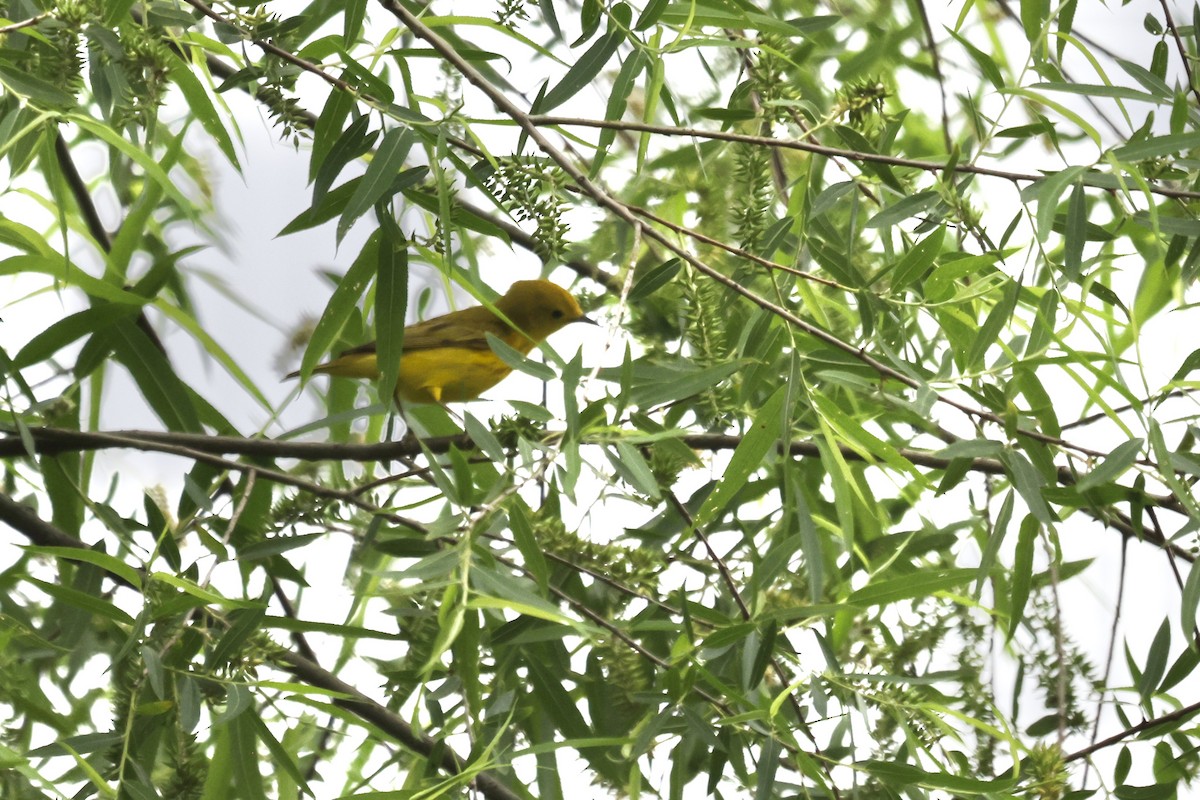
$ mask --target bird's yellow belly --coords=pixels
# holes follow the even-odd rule
[[[401,400],[412,403],[436,403],[459,402],[474,399],[508,375],[512,370],[491,351],[479,351],[460,348],[436,348],[406,354],[402,357],[396,392]]]

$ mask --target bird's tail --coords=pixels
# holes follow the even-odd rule
[[[339,377],[374,379],[379,377],[375,352],[348,352],[326,363],[320,364],[313,368],[313,374],[327,374]],[[300,377],[300,371],[293,371],[285,376],[285,380]]]

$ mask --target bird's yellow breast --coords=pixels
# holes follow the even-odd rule
[[[436,403],[459,402],[474,399],[511,373],[511,368],[491,351],[468,350],[463,348],[434,348],[405,354],[401,360],[395,395],[404,401],[412,403]]]

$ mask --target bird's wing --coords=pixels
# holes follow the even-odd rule
[[[403,347],[406,353],[438,348],[453,347],[471,350],[489,350],[486,334],[490,333],[501,338],[512,331],[510,327],[484,307],[472,307],[405,327]],[[370,342],[345,351],[341,355],[350,355],[376,352],[376,342]]]

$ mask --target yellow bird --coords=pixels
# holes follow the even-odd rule
[[[490,349],[486,334],[490,333],[524,355],[551,334],[573,321],[597,324],[585,315],[574,297],[556,284],[541,279],[517,281],[493,305],[507,321],[484,306],[471,307],[408,326],[404,329],[403,350],[395,393],[398,400],[414,403],[436,403],[459,402],[473,399],[505,378],[512,369]],[[329,362],[316,366],[313,371],[340,377],[375,379],[379,377],[376,343],[372,342],[344,352]],[[292,372],[287,378],[299,377],[299,372]]]

